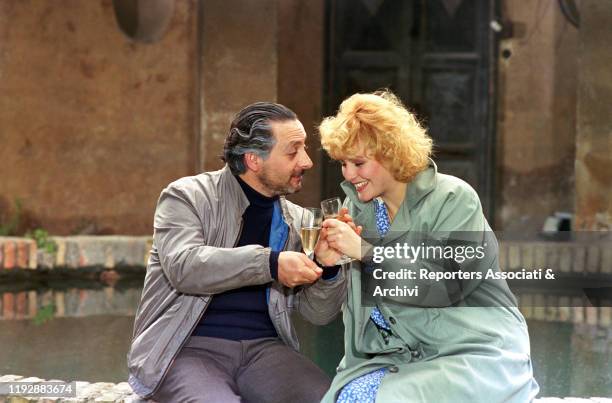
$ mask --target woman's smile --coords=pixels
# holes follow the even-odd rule
[[[362,182],[353,183],[357,191],[358,192],[362,192],[367,185],[368,183],[368,181],[360,181]]]

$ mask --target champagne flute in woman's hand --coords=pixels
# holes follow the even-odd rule
[[[341,221],[346,222],[340,215],[342,204],[341,199],[338,197],[328,199],[324,200],[321,203],[322,212],[325,219],[337,219]],[[343,254],[336,263],[338,265],[348,263],[354,260]],[[359,235],[360,231],[356,231]]]

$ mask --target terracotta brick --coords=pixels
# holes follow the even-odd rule
[[[24,292],[20,292],[16,294],[15,299],[15,319],[22,319],[26,317],[27,299],[27,294],[24,290]]]
[[[26,268],[33,269],[37,269],[38,264],[37,263],[37,252],[38,250],[36,242],[30,242],[29,247],[28,267]]]
[[[90,264],[87,258],[87,255],[85,255],[83,249],[79,249],[80,255],[79,253],[79,258],[77,268],[90,266]]]
[[[54,237],[53,239],[56,243],[57,246],[56,257],[55,263],[57,267],[65,267],[66,265],[66,242],[65,238],[59,237]]]
[[[31,318],[35,317],[38,311],[38,299],[37,292],[35,291],[29,291],[28,294],[28,317]]]
[[[109,269],[111,269],[115,267],[115,262],[113,250],[113,245],[107,245],[104,251],[104,268]]]
[[[55,316],[58,317],[64,317],[65,315],[65,293],[62,291],[56,291],[54,294],[54,302],[56,311],[55,312]]]
[[[15,245],[13,241],[8,241],[4,243],[4,269],[11,269],[15,267],[16,261],[16,250]]]
[[[28,241],[24,240],[20,240],[16,242],[16,264],[17,268],[24,269],[29,266],[28,260],[29,254],[28,245]]]
[[[14,317],[14,295],[11,293],[7,292],[3,294],[3,315],[2,315],[4,319],[13,319]]]

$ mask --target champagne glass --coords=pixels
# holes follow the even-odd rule
[[[342,205],[342,201],[338,196],[333,198],[326,199],[321,202],[322,213],[325,219],[337,219],[339,215]],[[341,255],[340,259],[336,263],[336,265],[339,265],[351,262],[353,259],[345,255]]]
[[[307,256],[312,257],[313,252],[318,239],[321,228],[323,217],[321,209],[317,208],[307,208],[303,209],[300,233],[302,241],[302,247]]]
[[[321,203],[322,212],[325,219],[335,219],[338,217],[342,204],[341,199],[338,197],[328,199],[324,200]]]

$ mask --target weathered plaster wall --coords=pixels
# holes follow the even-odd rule
[[[279,102],[291,108],[298,114],[308,133],[309,153],[316,166],[307,173],[302,191],[290,198],[298,203],[315,206],[319,204],[320,196],[319,142],[314,130],[321,117],[321,87],[322,83],[324,11],[323,1],[290,0],[286,1],[269,0],[254,2],[213,0],[204,2],[203,44],[204,54],[202,90],[203,95],[202,134],[200,145],[204,170],[218,169],[223,165],[219,158],[231,118],[238,110],[252,102],[265,100]]]
[[[33,221],[56,234],[68,234],[86,227],[97,233],[150,234],[152,227],[152,216],[159,192],[168,182],[193,172],[193,100],[195,21],[194,1],[176,1],[175,13],[166,35],[154,44],[134,43],[121,33],[116,24],[111,0],[82,1],[66,0],[60,6],[52,0],[0,1],[0,202],[6,207],[14,197],[20,198]]]
[[[111,1],[81,2],[73,0],[60,9],[47,0],[4,3],[0,5],[0,99],[0,170],[9,173],[7,179],[0,182],[0,205],[6,210],[14,197],[20,198],[34,225],[41,226],[56,234],[70,234],[86,227],[92,233],[150,234],[155,202],[162,188],[176,178],[204,170],[218,169],[223,165],[219,158],[230,120],[239,109],[254,101],[264,100],[284,102],[296,110],[309,132],[313,157],[318,149],[312,129],[320,116],[320,103],[323,2],[260,0],[255,2],[210,0],[203,2],[201,42],[203,51],[198,78],[197,1],[175,2],[176,12],[165,38],[153,44],[140,44],[127,39],[117,27]],[[311,170],[303,193],[318,201],[319,173]],[[304,19],[304,12],[314,18],[317,35],[312,35],[312,20]],[[304,70],[302,61],[310,56],[315,63]],[[200,118],[201,135],[196,137],[196,122]],[[203,95],[200,103],[197,99],[198,89]],[[279,67],[279,57],[287,62]]]
[[[34,222],[57,234],[69,234],[85,227],[96,233],[150,234],[154,206],[160,190],[173,179],[199,171],[219,168],[223,142],[230,119],[238,109],[261,99],[284,103],[296,111],[306,127],[315,168],[307,173],[304,190],[291,198],[304,205],[317,206],[320,199],[321,177],[320,145],[314,129],[321,118],[324,47],[324,0],[211,0],[203,1],[201,82],[197,73],[197,0],[176,1],[176,13],[164,38],[153,44],[138,44],[126,38],[116,26],[111,0],[82,1],[67,0],[61,9],[49,0],[0,2],[0,193],[0,210],[10,204],[14,196],[20,198]],[[610,164],[609,81],[609,51],[606,59],[609,4],[586,0],[580,43],[580,85],[578,150],[576,144],[579,33],[562,17],[556,1],[519,2],[508,0],[502,2],[504,18],[515,22],[515,37],[501,41],[498,75],[497,229],[529,231],[540,229],[545,217],[556,211],[576,211],[589,228],[594,221],[610,219]],[[200,138],[195,135],[198,115],[202,129]],[[198,84],[203,94],[202,103],[197,102]]]
[[[610,44],[612,37],[612,3],[595,0],[581,0],[581,19],[579,59],[578,110],[577,145],[576,150],[576,227],[579,229],[612,230],[612,57]]]
[[[314,167],[306,173],[302,191],[289,198],[302,205],[315,207],[319,206],[321,199],[321,150],[319,137],[316,128],[321,121],[322,105],[324,30],[324,0],[281,0],[279,4],[278,49],[278,100],[292,109],[297,113],[305,127],[308,137],[309,154],[314,163]]]
[[[557,211],[574,211],[574,175],[578,31],[563,18],[556,1],[519,1],[507,0],[502,3],[503,18],[514,23],[514,37],[501,41],[500,48],[498,79],[497,166],[498,172],[496,229],[511,231],[530,232],[540,230],[546,217]]]
[[[202,72],[203,84],[202,140],[199,145],[203,158],[203,170],[217,169],[224,166],[219,157],[222,153],[224,140],[233,115],[246,105],[258,101],[277,101],[278,54],[277,49],[277,24],[278,2],[274,0],[245,1],[241,0],[206,0],[204,4],[203,36],[204,60]]]

